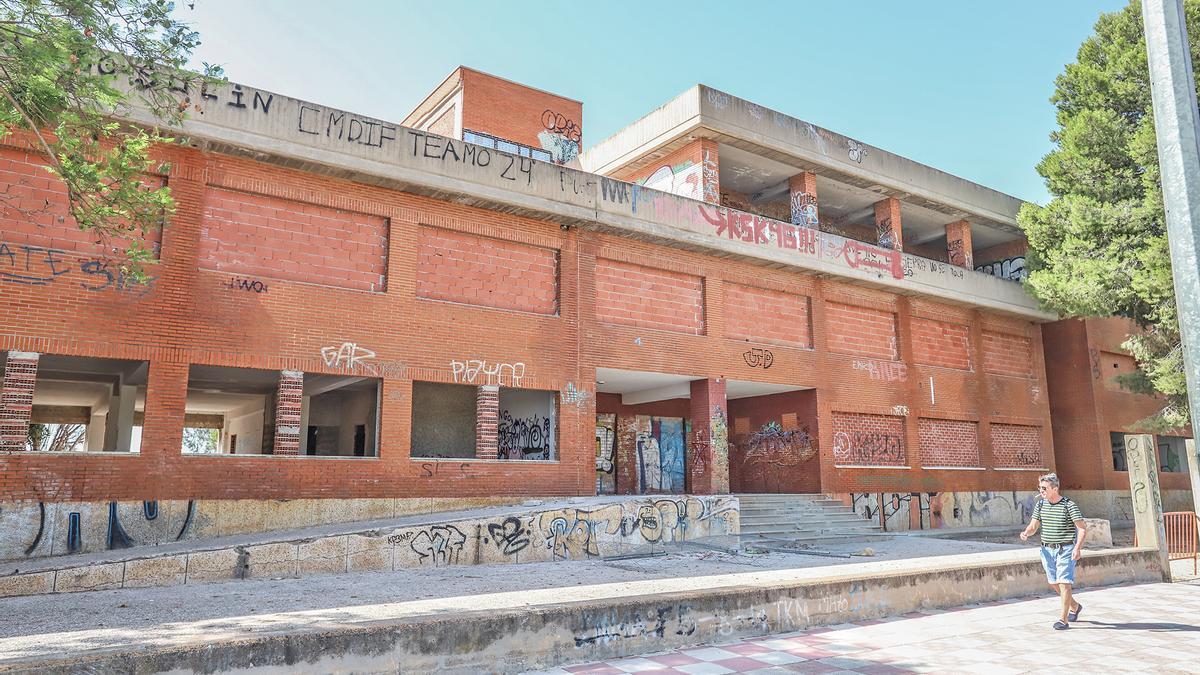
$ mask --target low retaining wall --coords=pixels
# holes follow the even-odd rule
[[[260,625],[293,623],[291,630],[249,637],[235,620],[200,631],[197,626],[176,626],[144,636],[127,648],[58,658],[0,663],[0,671],[49,673],[88,672],[263,672],[263,667],[309,672],[516,672],[574,662],[614,658],[709,642],[896,615],[912,611],[1048,593],[1042,568],[1035,551],[1017,551],[849,565],[828,569],[792,570],[539,590],[380,606],[336,608],[336,617],[314,612],[253,617]],[[1159,581],[1164,578],[1155,552],[1139,548],[1088,553],[1077,568],[1080,587]],[[171,631],[194,631],[190,642]]]
[[[738,498],[719,496],[666,496],[472,518],[248,545],[203,548],[173,554],[155,553],[153,549],[131,550],[128,558],[110,561],[78,562],[0,577],[0,597],[48,593],[167,586],[251,578],[274,578],[450,565],[508,564],[582,559],[627,554],[704,537],[739,533]]]
[[[528,501],[528,497],[425,498],[253,500],[186,500],[99,502],[0,501],[0,561],[23,560],[152,545],[315,526],[462,510],[482,507],[517,504]]]
[[[1036,491],[976,491],[972,492],[912,492],[842,493],[829,495],[852,507],[856,514],[881,526],[888,532],[927,529],[1010,526],[1028,524],[1039,496]],[[1079,505],[1085,517],[1103,519],[1118,523],[1132,523],[1134,511],[1129,490],[1066,490],[1065,494]],[[1162,497],[1164,511],[1179,510],[1192,510],[1191,493],[1186,490],[1163,490]],[[1031,481],[1037,476],[1031,473]]]

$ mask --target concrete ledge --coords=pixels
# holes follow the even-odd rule
[[[103,630],[57,636],[76,652],[49,659],[16,658],[0,662],[0,672],[74,673],[159,672],[256,672],[282,668],[320,672],[514,672],[578,661],[606,659],[713,641],[898,615],[906,612],[1048,593],[1036,550],[1017,551],[869,563],[830,568],[815,568],[537,590],[170,624],[144,634],[121,636],[122,647],[87,651],[88,633],[100,640],[114,638]],[[1156,552],[1148,549],[1118,549],[1086,554],[1078,570],[1080,587],[1163,581]]]

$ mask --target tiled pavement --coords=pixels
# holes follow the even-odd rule
[[[1200,673],[1200,583],[1154,584],[1080,591],[1078,597],[1083,607],[1079,620],[1066,632],[1051,629],[1060,605],[1055,597],[1025,599],[914,613],[878,621],[867,621],[597,663],[563,666],[543,673],[684,673],[702,675],[733,673],[981,673],[1001,675],[1051,669],[1060,672],[1121,672]]]

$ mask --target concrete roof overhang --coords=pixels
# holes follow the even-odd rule
[[[705,138],[772,160],[840,182],[945,214],[947,223],[960,219],[1019,236],[1016,214],[1023,202],[1019,199],[831,131],[703,85],[697,85],[580,155],[583,170],[604,175],[642,168],[651,165],[696,139]]]
[[[643,371],[634,371],[606,368],[596,368],[597,392],[620,394],[624,405],[634,405],[681,398],[690,398],[692,381],[705,378],[701,376],[694,376]],[[742,380],[726,379],[726,398],[730,400],[809,389],[810,387]]]

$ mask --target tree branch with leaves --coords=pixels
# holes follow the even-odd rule
[[[44,157],[48,171],[65,185],[69,214],[81,230],[88,231],[115,256],[133,279],[144,279],[142,268],[156,253],[145,245],[145,237],[165,224],[176,210],[169,188],[146,178],[156,171],[167,170],[152,159],[152,147],[175,140],[157,128],[142,128],[118,121],[134,106],[149,110],[163,127],[178,127],[202,89],[221,82],[221,69],[205,64],[203,72],[189,72],[185,66],[200,41],[198,33],[173,17],[174,4],[165,0],[0,0],[0,141],[21,129],[29,134],[34,151]],[[27,218],[50,206],[29,203],[11,190],[0,191],[0,207]]]
[[[1140,422],[1143,430],[1161,432],[1188,426],[1188,405],[1158,163],[1147,58],[1140,3],[1135,0],[1123,10],[1100,16],[1093,35],[1081,45],[1076,59],[1057,79],[1052,101],[1057,109],[1058,129],[1050,135],[1056,147],[1037,166],[1053,198],[1047,205],[1025,204],[1018,217],[1030,244],[1028,289],[1050,309],[1068,317],[1126,316],[1141,328],[1122,344],[1137,361],[1138,371],[1117,378],[1122,387],[1137,393],[1163,395],[1165,403],[1158,413]],[[1185,13],[1194,71],[1200,71],[1200,0],[1185,0]]]

